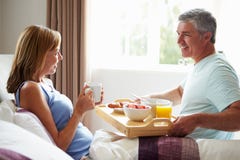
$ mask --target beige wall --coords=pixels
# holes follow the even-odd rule
[[[2,0],[0,0],[0,54],[1,52],[2,38],[1,39],[2,35]]]
[[[33,24],[37,24],[46,25],[46,0],[0,0],[0,54],[3,53],[14,53],[16,43],[19,35],[22,30],[27,26]]]

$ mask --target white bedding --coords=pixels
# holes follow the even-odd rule
[[[34,159],[46,160],[51,159],[53,160],[58,159],[65,160],[72,159],[66,153],[57,148],[49,135],[41,123],[36,116],[31,113],[27,112],[15,112],[16,109],[14,104],[9,100],[5,100],[0,103],[0,148],[10,149]],[[110,160],[114,159],[119,160],[138,160],[138,139],[129,139],[124,137],[118,133],[114,133],[102,130],[97,130],[94,135],[94,139],[90,148],[90,157],[94,160]],[[200,156],[201,160],[236,160],[240,159],[240,152],[238,151],[240,147],[240,140],[222,140],[205,139],[197,141],[199,148]]]
[[[15,151],[32,159],[37,160],[71,160],[73,159],[64,152],[55,146],[32,133],[27,131],[24,129],[12,123],[0,120],[0,126],[1,130],[0,135],[0,148],[8,149],[11,150]]]
[[[201,160],[240,160],[240,150],[239,152],[240,146],[240,140],[224,140],[208,139],[204,139],[202,140],[198,140],[198,142],[197,142],[199,147],[200,157]]]
[[[40,121],[35,115],[31,113],[26,111],[20,112],[16,112],[16,107],[11,100],[5,100],[0,103],[0,148],[12,150],[22,154],[32,159],[39,160],[60,160],[58,159],[68,160],[73,159],[57,147]]]
[[[103,130],[98,130],[95,134],[93,143],[92,144],[90,150],[90,156],[92,156],[94,160],[102,160],[102,158],[108,160],[114,159],[119,160],[125,159],[128,160],[137,160],[138,158],[138,140],[137,138],[133,139],[128,139],[121,136],[112,132],[107,132]],[[201,160],[239,160],[240,158],[240,154],[239,150],[240,146],[240,140],[222,140],[206,139],[202,139],[197,141],[199,149],[199,155]]]
[[[94,138],[90,148],[90,157],[95,160],[137,160],[138,158],[138,138],[130,139],[128,139],[116,133],[106,131],[102,130],[97,130],[94,135]]]
[[[28,111],[26,111],[16,112],[17,109],[15,105],[12,101],[13,100],[5,100],[0,103],[0,120],[2,120],[13,123],[20,127],[29,131],[40,137],[50,143],[55,144],[51,137],[48,133],[44,126],[42,124],[40,120],[32,113]]]

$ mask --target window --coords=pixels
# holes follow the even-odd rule
[[[232,28],[233,22],[230,22],[231,25],[225,25],[225,20],[229,21],[228,16],[235,15],[233,8],[234,6],[237,11],[237,6],[233,0],[232,3],[226,0],[143,0],[89,0],[88,4],[88,51],[91,56],[90,58],[95,67],[127,67],[140,66],[145,67],[156,66],[160,64],[168,64],[175,65],[180,63],[185,64],[190,60],[182,59],[180,50],[176,42],[177,38],[176,30],[178,15],[187,10],[193,8],[204,8],[212,13],[217,19],[218,27],[216,44],[217,50],[220,50],[227,54],[228,51],[235,52],[239,49],[234,50],[227,43],[225,38],[221,37],[225,36],[230,38],[228,32],[233,32]],[[237,26],[234,26],[234,32],[238,31]],[[233,62],[236,57],[229,60]],[[218,37],[222,38],[219,41]]]

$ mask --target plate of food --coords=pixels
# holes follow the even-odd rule
[[[113,109],[114,112],[124,114],[123,109],[124,104],[131,103],[133,103],[133,100],[126,98],[119,98],[121,99],[117,99],[110,103],[106,104],[107,107],[111,109]]]

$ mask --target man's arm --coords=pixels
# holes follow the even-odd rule
[[[236,131],[240,130],[240,100],[233,103],[229,106],[222,112],[214,114],[206,114],[202,116],[201,115],[198,115],[199,119],[199,127],[206,128],[210,128],[219,130],[230,131]]]
[[[217,113],[199,113],[187,116],[183,116],[179,117],[178,118],[174,123],[174,124],[170,132],[170,135],[175,136],[184,136],[191,133],[194,129],[198,127],[212,129],[227,131],[239,131],[240,129],[240,100],[233,103],[227,107],[224,111]]]
[[[173,102],[173,105],[177,105],[181,103],[182,96],[183,92],[183,90],[181,86],[178,86],[178,87],[168,91],[166,91],[162,93],[151,94],[146,96],[147,97],[154,98],[158,98],[165,99],[169,100]]]

